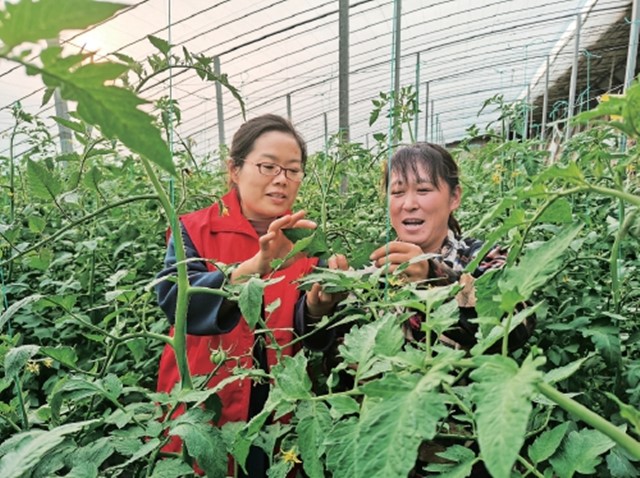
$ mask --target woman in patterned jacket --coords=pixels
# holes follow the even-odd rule
[[[461,229],[453,214],[460,204],[462,193],[457,165],[447,150],[435,144],[417,143],[398,150],[391,159],[390,174],[385,174],[383,180],[384,188],[389,194],[389,213],[391,222],[398,239],[372,252],[371,258],[376,267],[388,267],[388,272],[393,273],[399,266],[406,267],[401,274],[407,280],[441,286],[459,282],[466,287],[457,297],[460,307],[460,319],[457,325],[438,338],[444,343],[459,348],[470,349],[476,342],[477,325],[468,320],[476,317],[474,306],[473,280],[488,270],[501,268],[506,261],[506,249],[495,245],[483,258],[478,268],[469,275],[463,275],[463,271],[482,248],[482,241],[462,237]],[[521,323],[509,336],[510,350],[520,348],[530,336],[533,326],[533,319]],[[419,340],[425,336],[420,330],[421,316],[417,314],[404,324],[409,339]],[[405,265],[416,257],[430,253],[431,258]]]

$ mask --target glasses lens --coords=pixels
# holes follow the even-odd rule
[[[277,176],[281,171],[281,167],[275,164],[267,163],[261,163],[256,165],[258,166],[260,172],[265,175],[272,176]]]
[[[297,182],[301,181],[304,177],[304,171],[297,169],[290,169],[284,168],[276,164],[270,163],[258,163],[254,165],[258,167],[260,173],[264,175],[271,176],[277,176],[283,171],[285,172],[285,176],[289,179]]]
[[[301,170],[286,170],[286,174],[289,179],[295,181],[299,182],[300,181],[304,178],[304,172]]]

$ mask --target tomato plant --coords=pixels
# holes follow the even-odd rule
[[[161,39],[150,39],[159,52],[144,65],[122,55],[112,62],[84,64],[82,54],[63,57],[60,48],[42,49],[38,65],[27,62],[20,49],[67,28],[83,28],[113,14],[124,5],[86,0],[23,0],[0,11],[0,61],[23,64],[29,74],[41,77],[49,97],[55,87],[78,106],[68,122],[82,151],[59,156],[42,122],[15,105],[13,137],[24,134],[34,146],[27,155],[0,158],[0,185],[5,192],[0,210],[1,285],[0,344],[0,476],[191,476],[194,460],[208,476],[225,476],[229,453],[242,464],[252,443],[264,448],[272,461],[270,477],[285,476],[300,460],[307,476],[408,476],[419,458],[433,476],[470,476],[482,462],[493,476],[636,476],[640,453],[640,354],[637,210],[640,200],[637,176],[640,86],[633,85],[626,95],[578,118],[591,126],[563,145],[561,157],[552,159],[537,141],[508,141],[496,133],[480,148],[461,147],[455,153],[464,173],[465,197],[459,218],[466,234],[484,239],[487,247],[501,241],[511,249],[506,268],[477,280],[478,344],[468,353],[431,341],[406,343],[400,326],[413,309],[426,314],[425,332],[441,333],[457,321],[456,286],[424,289],[362,266],[345,272],[320,269],[300,282],[302,290],[315,281],[348,294],[337,315],[318,324],[343,333],[330,358],[306,351],[282,359],[270,372],[244,368],[228,380],[247,377],[272,383],[266,408],[249,422],[211,426],[219,410],[214,389],[206,389],[206,377],[191,376],[184,363],[185,314],[177,313],[175,337],[168,336],[168,324],[155,303],[152,286],[164,252],[164,232],[180,213],[217,200],[225,189],[224,178],[185,148],[171,155],[164,138],[179,118],[179,105],[157,98],[155,115],[142,112],[139,86],[171,67],[195,69],[204,81],[219,81],[235,92],[225,77],[212,74],[207,58],[185,52],[178,58]],[[311,155],[299,202],[320,225],[322,252],[345,252],[354,262],[362,251],[392,239],[379,179],[387,147],[381,143],[371,150],[334,139],[324,151]],[[171,394],[155,393],[158,356],[164,343],[171,343],[182,362],[182,382]],[[242,286],[226,287],[220,292],[238,301],[245,317],[260,329],[263,281],[255,277]],[[509,355],[507,332],[533,313],[537,318],[537,331],[526,347]],[[183,454],[163,457],[159,451],[171,434],[183,438]],[[177,276],[183,306],[190,292],[185,268]],[[412,92],[407,88],[401,124],[410,124]],[[231,351],[211,351],[217,364],[235,359]],[[383,96],[372,114],[378,117],[388,105]],[[187,408],[178,420],[169,418],[176,407]],[[170,177],[178,199],[172,200],[166,185]],[[514,108],[499,101],[507,120]],[[27,21],[35,27],[26,31],[18,26]],[[497,344],[500,353],[487,352]]]

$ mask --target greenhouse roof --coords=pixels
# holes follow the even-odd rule
[[[400,86],[419,85],[417,139],[434,139],[450,143],[462,138],[469,127],[475,124],[482,129],[498,117],[494,107],[487,107],[479,114],[486,99],[502,94],[506,102],[526,99],[528,88],[531,101],[540,106],[545,86],[546,63],[549,57],[549,82],[554,87],[549,110],[567,100],[569,74],[574,56],[574,35],[577,13],[581,15],[579,92],[581,100],[588,102],[599,91],[614,90],[622,85],[618,71],[626,56],[630,0],[488,0],[484,1],[456,0],[402,0],[401,7]],[[81,32],[66,32],[61,41],[64,46],[97,51],[96,61],[108,53],[123,53],[140,61],[157,51],[146,38],[150,34],[169,41],[178,55],[184,46],[191,52],[220,58],[221,70],[242,95],[248,117],[268,112],[290,115],[309,143],[310,152],[323,149],[327,134],[338,132],[338,18],[339,1],[267,0],[172,1],[168,0],[139,0],[100,25]],[[369,144],[375,132],[386,132],[388,123],[383,116],[372,126],[368,125],[374,99],[393,88],[393,30],[397,0],[350,0],[349,5],[349,124],[351,141]],[[196,157],[216,152],[219,145],[215,87],[190,72],[173,71],[172,75],[154,78],[140,92],[150,100],[169,95],[178,101],[183,118],[176,132],[184,140],[190,139]],[[52,102],[41,108],[43,87],[24,76],[23,69],[4,61],[0,66],[0,131],[2,135],[0,156],[7,155],[7,137],[12,127],[11,106],[18,99],[26,111],[49,117],[55,114]],[[224,127],[226,143],[243,120],[238,102],[227,90],[223,90]],[[615,36],[615,40],[594,54],[600,43]],[[23,142],[17,146],[23,151],[29,146]],[[425,105],[428,81],[429,105]],[[432,132],[436,119],[439,130]]]

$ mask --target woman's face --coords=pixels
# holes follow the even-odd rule
[[[284,215],[286,211],[290,210],[296,198],[300,183],[286,178],[284,169],[277,176],[270,176],[262,174],[257,164],[274,164],[284,168],[302,170],[302,155],[301,150],[296,140],[292,135],[278,131],[269,131],[261,135],[255,140],[252,150],[246,157],[242,166],[230,166],[230,176],[232,181],[238,189],[243,215],[252,220],[264,220],[271,219]]]
[[[418,178],[412,172],[407,176],[406,183],[398,173],[392,172],[390,184],[390,211],[391,223],[397,234],[399,240],[416,244],[426,253],[439,251],[448,232],[448,219],[451,212],[459,207],[461,196],[461,189],[458,185],[453,192],[444,180],[440,180],[437,189],[424,167],[418,166]]]

